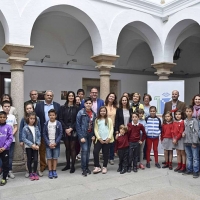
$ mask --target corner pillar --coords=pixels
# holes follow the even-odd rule
[[[159,63],[155,63],[151,65],[157,70],[155,73],[156,74],[159,76],[159,80],[167,80],[169,79],[169,75],[173,73],[171,70],[171,67],[172,69],[175,65],[176,67],[176,63],[163,62]]]
[[[2,49],[5,53],[9,55],[7,61],[11,66],[11,96],[13,100],[13,106],[17,109],[18,115],[18,120],[17,118],[18,126],[19,128],[20,121],[23,117],[24,109],[24,71],[23,67],[29,59],[25,57],[27,53],[34,48],[34,46],[30,46],[15,44],[5,44]],[[13,170],[14,172],[23,170],[24,168],[24,156],[23,151],[19,144],[19,133],[16,133],[16,143],[14,151],[13,164]]]
[[[104,100],[106,99],[106,97],[110,92],[110,70],[115,67],[113,64],[118,57],[119,59],[119,56],[117,55],[101,54],[90,57],[92,60],[97,63],[97,66],[94,68],[97,68],[100,72],[100,98]]]

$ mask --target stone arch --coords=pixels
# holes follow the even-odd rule
[[[67,13],[68,14],[75,18],[83,24],[89,33],[90,36],[92,41],[94,54],[97,54],[102,53],[105,48],[105,44],[102,38],[106,35],[106,29],[105,25],[106,23],[99,17],[101,16],[97,14],[97,11],[93,12],[93,9],[91,9],[91,3],[84,1],[85,2],[74,0],[70,0],[66,2],[65,0],[59,0],[55,1],[43,0],[42,5],[40,0],[31,0],[27,5],[21,14],[21,20],[23,25],[21,25],[22,29],[18,30],[20,35],[23,31],[23,38],[20,38],[20,39],[19,43],[24,44],[30,44],[30,40],[33,26],[38,17],[42,14],[49,12],[54,12],[54,11]]]
[[[159,23],[161,27],[161,21],[155,18],[148,14],[139,12],[134,10],[128,10],[130,11],[125,11],[120,13],[119,15],[115,17],[110,28],[110,33],[111,39],[110,37],[110,42],[112,46],[115,50],[116,51],[118,39],[121,31],[126,25],[130,25],[137,29],[141,33],[143,37],[145,42],[147,42],[150,47],[151,50],[154,58],[154,62],[161,62],[163,57],[163,52],[160,35],[161,36],[162,35],[162,31],[160,27],[160,29],[158,29],[158,25]]]
[[[0,23],[2,24],[4,31],[4,37],[5,39],[4,43],[7,43],[5,42],[9,41],[9,27],[6,19],[5,16],[1,10],[0,11]]]
[[[187,8],[175,14],[169,18],[169,20],[164,27],[164,35],[163,39],[164,47],[164,60],[167,62],[173,62],[173,56],[174,52],[180,43],[188,37],[194,34],[197,30],[198,29],[191,30],[191,32],[188,31],[190,27],[195,24],[195,23],[200,24],[200,13],[198,8]],[[185,14],[186,12],[187,14],[187,15]]]

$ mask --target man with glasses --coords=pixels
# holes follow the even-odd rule
[[[39,149],[40,159],[40,171],[43,172],[47,166],[46,160],[45,156],[46,150],[44,139],[42,135],[43,135],[43,131],[44,125],[45,122],[49,121],[48,111],[52,109],[55,109],[58,117],[59,115],[60,104],[56,102],[53,101],[54,94],[52,90],[47,90],[45,93],[44,98],[45,100],[36,104],[35,111],[37,116],[38,116],[40,120],[41,130],[41,144]]]
[[[31,90],[30,93],[30,97],[31,99],[25,102],[24,105],[24,106],[29,103],[32,103],[35,109],[36,104],[39,102],[38,99],[38,94],[37,90]]]
[[[104,101],[102,99],[98,98],[98,89],[96,87],[92,87],[94,88],[91,88],[90,93],[90,98],[91,98],[93,103],[92,108],[93,111],[97,114],[97,113],[101,106],[104,106]],[[81,103],[82,108],[84,108],[84,99]]]

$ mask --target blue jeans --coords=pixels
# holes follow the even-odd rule
[[[185,149],[187,157],[187,171],[197,173],[199,172],[199,146],[195,147],[195,148],[191,146],[185,146]]]
[[[90,155],[90,151],[92,140],[91,138],[93,137],[89,134],[88,133],[87,137],[83,138],[85,139],[85,142],[84,143],[80,142],[81,150],[81,166],[82,170],[84,170],[88,169],[89,159]]]
[[[12,171],[12,166],[13,156],[14,152],[15,142],[12,142],[10,147],[9,154],[9,171]]]
[[[12,171],[12,166],[13,156],[14,152],[15,142],[12,142],[10,147],[9,154],[9,171]],[[2,168],[2,161],[0,158],[0,168]]]

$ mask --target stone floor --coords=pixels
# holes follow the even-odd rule
[[[38,181],[31,181],[27,178],[24,177],[24,173],[16,173],[16,178],[12,180],[10,178],[4,187],[0,187],[0,199],[3,200],[42,200],[46,199],[51,200],[72,199],[83,200],[96,200],[101,199],[109,200],[116,199],[135,200],[133,199],[152,200],[156,199],[167,200],[171,199],[176,200],[200,200],[200,178],[194,179],[191,175],[185,176],[166,169],[156,169],[152,161],[150,169],[140,170],[136,173],[133,172],[122,175],[116,172],[117,168],[117,158],[114,166],[108,165],[108,173],[104,175],[104,174],[89,175],[86,177],[81,177],[80,162],[79,160],[76,165],[77,170],[74,174],[70,174],[69,171],[63,172],[61,170],[62,166],[59,166],[57,170],[59,178],[49,180],[47,176],[48,171],[45,171],[44,176]],[[160,162],[163,162],[163,157],[159,157]],[[92,170],[92,161],[90,167]]]

